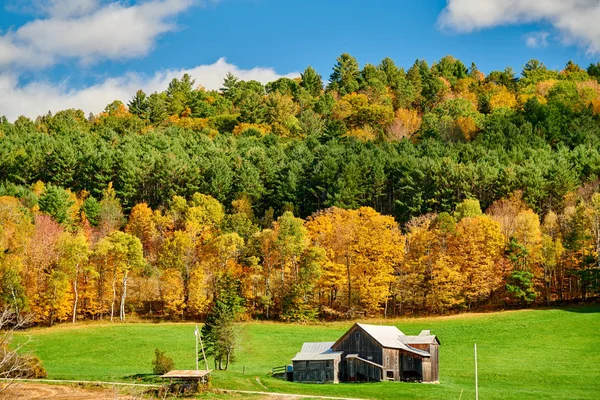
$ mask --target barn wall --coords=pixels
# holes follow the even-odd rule
[[[383,348],[383,357],[384,375],[383,379],[388,380],[401,381],[400,365],[401,361],[400,352],[398,349]]]
[[[321,383],[328,382],[339,383],[339,370],[338,368],[339,360],[330,360],[329,363],[325,360],[315,360],[311,361],[293,361],[293,378],[295,382],[306,382]]]
[[[431,382],[439,382],[440,378],[439,377],[439,346],[437,343],[431,345],[429,351],[431,355],[431,363],[432,373]]]
[[[409,346],[429,352],[431,356],[427,366],[428,370],[426,374],[425,370],[424,368],[423,375],[423,382],[439,382],[439,346],[437,342],[429,344],[412,344]],[[422,359],[425,362],[426,358]]]
[[[360,328],[358,326],[354,326],[350,331],[345,334],[341,341],[334,345],[333,350],[336,351],[341,351],[345,352],[345,355],[352,354],[357,354],[362,358],[378,364],[383,365],[383,350],[380,344],[373,339]]]
[[[400,351],[400,366],[401,380],[404,380],[409,377],[413,377],[416,372],[422,379],[423,375],[423,359],[415,354],[403,351]]]

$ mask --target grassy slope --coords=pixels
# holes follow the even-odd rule
[[[440,318],[406,319],[393,322],[407,334],[416,334],[422,329],[431,329],[441,340],[441,385],[427,385],[396,383],[323,385],[300,384],[276,380],[266,376],[271,367],[287,364],[305,341],[325,341],[337,339],[351,324],[345,323],[310,325],[290,325],[271,323],[252,323],[244,325],[242,342],[237,363],[227,372],[215,372],[213,383],[215,387],[250,390],[266,390],[294,393],[374,398],[439,399],[458,398],[463,389],[462,399],[474,399],[473,364],[473,342],[478,343],[481,399],[600,399],[600,354],[597,350],[598,333],[600,329],[600,305],[577,308],[510,312]],[[178,369],[192,369],[194,365],[193,324],[159,324],[87,325],[35,329],[28,332],[33,340],[31,346],[43,361],[51,378],[93,380],[128,380],[135,374],[150,374],[154,348],[158,347],[172,356]],[[240,373],[246,365],[246,376]]]

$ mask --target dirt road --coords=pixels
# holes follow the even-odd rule
[[[52,385],[32,383],[24,383],[20,382],[12,385],[4,392],[0,394],[0,400],[35,399],[70,400],[134,400],[135,397],[128,395],[121,395],[118,391],[105,388],[85,388],[73,386]]]

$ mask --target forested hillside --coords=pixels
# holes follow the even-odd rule
[[[430,66],[420,59],[406,71],[389,59],[360,68],[353,56],[340,55],[326,86],[315,70],[309,67],[296,79],[283,78],[264,85],[227,76],[220,91],[206,91],[187,76],[173,80],[163,93],[137,93],[126,105],[116,100],[97,116],[71,109],[38,117],[35,121],[22,117],[11,123],[2,117],[0,131],[0,302],[22,312],[33,312],[41,324],[80,319],[124,318],[131,314],[178,319],[204,317],[215,302],[222,302],[249,318],[300,320],[319,318],[337,319],[366,314],[444,313],[487,306],[523,305],[597,296],[600,292],[600,76],[600,63],[585,70],[569,61],[562,71],[550,70],[534,59],[518,74],[510,68],[485,74],[449,56]]]

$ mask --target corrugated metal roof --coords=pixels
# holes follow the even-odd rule
[[[410,347],[408,344],[404,343],[403,338],[407,338],[396,326],[386,326],[372,325],[357,323],[358,326],[384,347],[403,350],[426,357],[431,356],[428,352]]]
[[[418,335],[420,336],[405,336],[400,339],[404,342],[404,343],[409,345],[412,344],[428,344],[433,343],[437,340],[435,335],[424,336]]]
[[[327,352],[329,353],[314,354],[302,353],[298,353],[291,361],[309,361],[330,360],[334,360],[340,357],[344,352]]]
[[[331,349],[335,342],[305,342],[302,346],[300,353],[311,353],[313,354],[318,353],[322,353]]]
[[[306,361],[329,360],[333,360],[341,356],[344,352],[334,352],[331,348],[335,342],[308,342],[303,344],[301,351],[291,360],[294,361]]]
[[[395,326],[389,326],[371,325],[358,323],[356,324],[360,327],[384,347],[393,348],[397,348],[398,346],[402,346],[403,343],[399,340],[399,337],[405,335]]]

